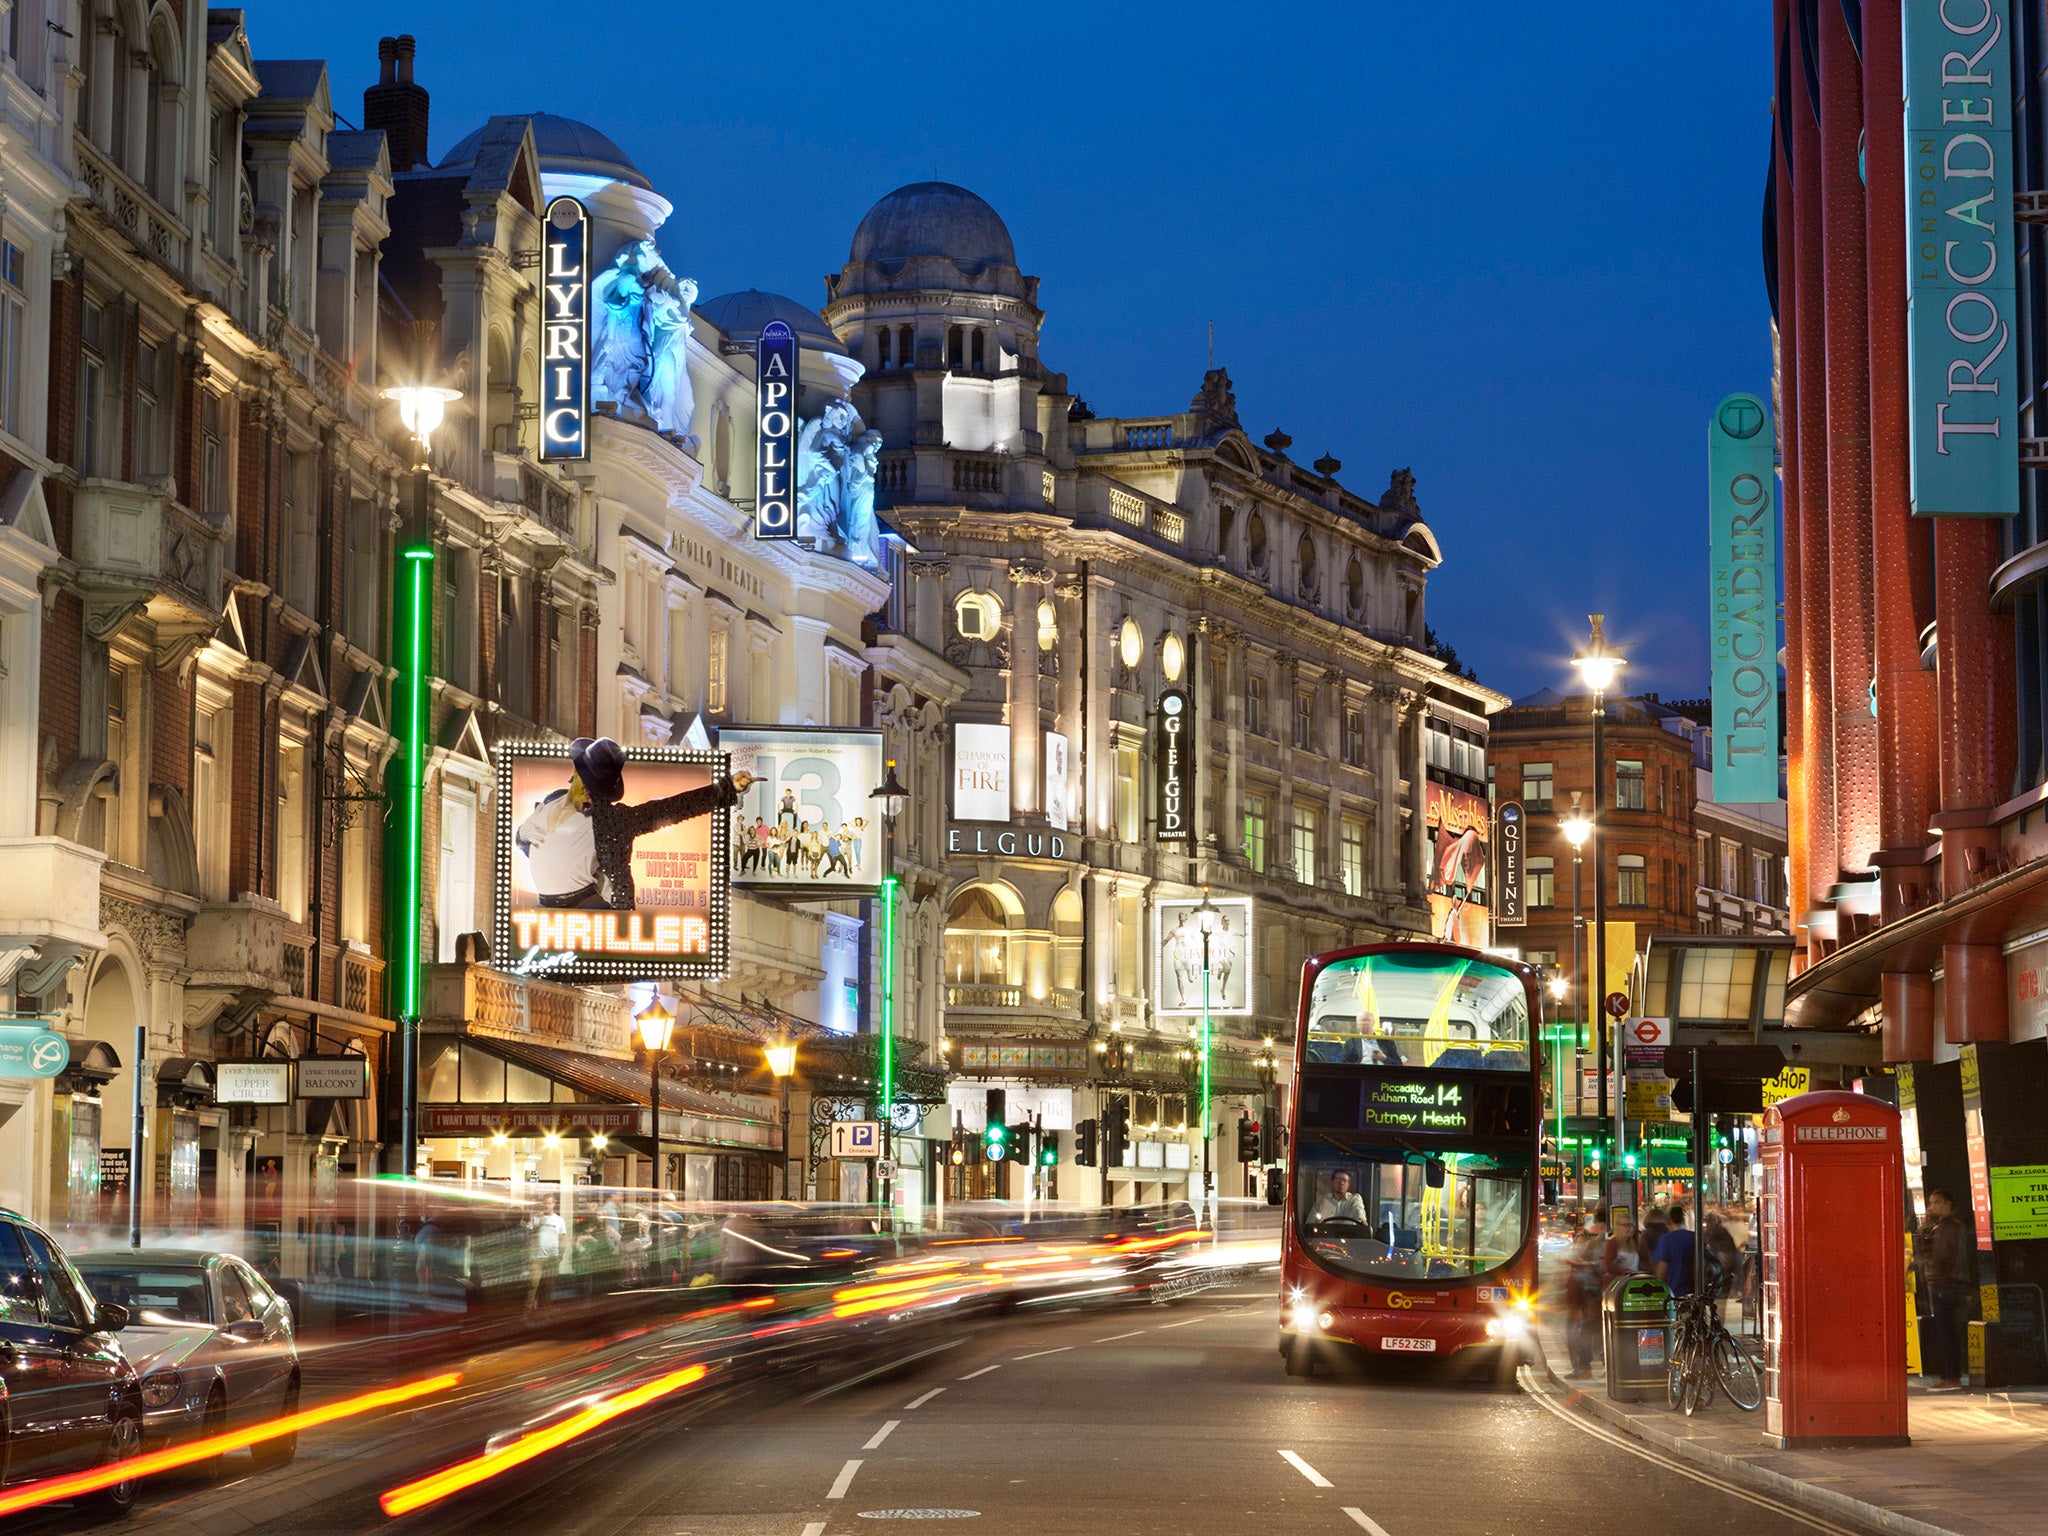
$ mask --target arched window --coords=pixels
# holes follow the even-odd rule
[[[517,418],[518,382],[513,366],[510,340],[503,330],[493,328],[488,343],[488,430],[490,451],[505,453],[516,452],[519,446],[519,430]]]
[[[150,32],[147,60],[146,116],[143,128],[143,180],[150,194],[167,209],[177,206],[177,171],[179,86],[178,79],[179,47],[168,17],[159,17]]]
[[[959,892],[949,905],[944,936],[945,976],[949,984],[959,986],[990,986],[1017,985],[1021,980],[1021,952],[1012,953],[1009,906],[1017,900],[1007,889],[977,884]]]
[[[892,330],[886,326],[879,329],[877,336],[877,358],[879,370],[886,370],[891,366]]]
[[[1298,593],[1304,597],[1313,598],[1319,590],[1317,552],[1315,545],[1310,535],[1305,532],[1301,535],[1298,545]]]
[[[977,372],[985,372],[985,353],[986,333],[977,327],[972,333],[971,346],[971,370]]]
[[[947,367],[958,371],[964,367],[964,328],[955,324],[947,329]]]
[[[1075,887],[1066,887],[1054,900],[1051,912],[1054,954],[1054,987],[1062,991],[1079,991],[1082,985],[1081,974],[1083,939],[1083,900]]]
[[[898,327],[898,345],[897,349],[898,367],[905,368],[912,366],[915,360],[914,351],[914,328],[907,324]]]
[[[1266,569],[1268,552],[1266,528],[1262,516],[1255,512],[1251,517],[1247,526],[1246,539],[1246,561],[1248,569],[1255,575],[1263,575]]]
[[[1366,601],[1365,577],[1361,561],[1354,557],[1349,563],[1346,579],[1346,599],[1348,611],[1353,618],[1363,618]]]
[[[955,603],[955,627],[962,639],[988,642],[999,635],[1002,614],[1001,605],[994,595],[987,592],[974,591],[960,594]]]

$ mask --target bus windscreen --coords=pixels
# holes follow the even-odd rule
[[[1435,1069],[1470,1068],[1526,1072],[1530,1070],[1530,1022],[1525,984],[1516,973],[1483,960],[1427,950],[1385,950],[1332,961],[1316,974],[1307,1010],[1304,1062]]]

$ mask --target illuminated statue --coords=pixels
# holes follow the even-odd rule
[[[852,444],[842,471],[839,533],[846,559],[872,570],[880,567],[879,526],[874,513],[875,485],[883,439],[879,432],[868,431]]]
[[[694,280],[675,278],[650,239],[626,245],[592,285],[590,386],[593,402],[612,405],[621,419],[638,420],[696,446],[690,431],[695,395],[688,371],[688,343],[692,330],[690,311],[698,293]]]
[[[827,401],[819,417],[802,422],[798,436],[796,460],[796,535],[822,549],[839,542],[844,472],[852,450],[851,433],[858,416],[849,401],[839,398]]]
[[[690,310],[699,292],[694,279],[679,279],[674,292],[659,288],[649,290],[646,307],[649,365],[643,400],[657,430],[682,436],[687,446],[694,447],[698,439],[690,432],[694,410],[694,392],[688,369],[688,345],[692,330]]]

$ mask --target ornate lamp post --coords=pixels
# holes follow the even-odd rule
[[[418,1153],[418,1046],[422,980],[421,965],[424,770],[431,750],[430,686],[434,597],[430,465],[431,437],[460,391],[415,383],[387,389],[415,446],[410,526],[397,551],[394,611],[394,733],[400,746],[390,769],[395,780],[392,861],[398,883],[391,902],[393,1002],[396,1019],[399,1172],[414,1175]]]
[[[1604,1124],[1608,1112],[1609,1053],[1605,993],[1607,971],[1605,947],[1606,867],[1604,830],[1606,795],[1605,751],[1606,693],[1616,684],[1626,660],[1607,646],[1603,631],[1604,614],[1589,615],[1591,631],[1588,645],[1571,659],[1592,695],[1592,731],[1594,798],[1593,836],[1595,867],[1594,895],[1593,974],[1591,989],[1583,988],[1594,1010],[1599,1061],[1599,1115]],[[1625,1088],[1618,1064],[1615,1069],[1614,1150],[1611,1166],[1620,1168],[1625,1144]],[[1615,1031],[1615,1053],[1618,1058],[1620,1037]]]
[[[878,804],[884,823],[884,875],[880,888],[882,931],[882,979],[879,1030],[881,1146],[884,1158],[893,1162],[895,1087],[894,1037],[894,983],[897,966],[896,945],[896,911],[899,883],[895,868],[895,830],[897,819],[907,805],[909,793],[896,776],[896,760],[888,759],[884,783],[872,791],[870,799]],[[886,1208],[890,1202],[888,1179],[877,1178],[877,1202]]]
[[[777,1081],[780,1103],[783,1159],[782,1180],[782,1195],[785,1200],[791,1199],[789,1141],[790,1119],[790,1079],[796,1069],[797,1043],[786,1035],[779,1035],[764,1047],[764,1054],[769,1070]]]
[[[1593,824],[1582,808],[1582,791],[1573,790],[1571,812],[1560,822],[1560,829],[1572,850],[1573,868],[1573,950],[1567,991],[1575,987],[1577,994],[1573,1010],[1576,1045],[1585,1044],[1585,1021],[1580,1009],[1590,1001],[1596,1008],[1601,1001],[1586,984],[1586,956],[1584,922],[1581,906],[1582,858],[1584,846],[1593,833]],[[1580,1196],[1584,1197],[1583,1176],[1580,1181]],[[1562,1112],[1560,1108],[1560,1142],[1562,1138]]]
[[[652,1002],[635,1017],[635,1030],[649,1057],[650,1085],[651,1134],[653,1157],[653,1189],[659,1195],[663,1186],[660,1115],[660,1060],[669,1047],[675,1020],[657,994]]]

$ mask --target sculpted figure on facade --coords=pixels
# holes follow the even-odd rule
[[[690,431],[695,395],[688,373],[688,343],[692,330],[690,310],[697,296],[697,285],[691,279],[678,279],[666,266],[652,239],[626,245],[592,285],[590,386],[593,402],[612,405],[622,419],[639,420],[695,449],[697,441]]]
[[[875,484],[883,439],[874,431],[855,435],[860,419],[849,401],[840,398],[827,401],[819,416],[802,422],[797,443],[797,535],[819,549],[829,551],[870,569],[880,567],[879,526],[874,513]]]

